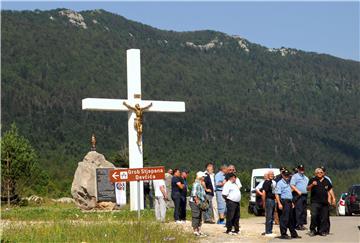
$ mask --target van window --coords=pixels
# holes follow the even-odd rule
[[[260,177],[258,176],[259,177],[254,177],[254,188],[261,182],[265,179],[261,176]]]

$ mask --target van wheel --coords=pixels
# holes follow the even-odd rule
[[[248,213],[251,214],[253,213],[252,207],[249,205],[248,208]]]
[[[258,210],[255,206],[253,209],[255,217],[256,216],[260,216],[261,214],[260,210]]]

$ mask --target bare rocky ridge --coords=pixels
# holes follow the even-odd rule
[[[82,15],[81,14],[76,12],[77,11],[69,10],[61,10],[63,11],[59,11],[59,15],[63,16],[67,16],[69,18],[69,22],[82,28],[87,29],[87,26]]]

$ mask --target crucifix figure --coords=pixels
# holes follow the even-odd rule
[[[93,98],[86,98],[82,100],[82,109],[85,110],[110,111],[128,111],[128,134],[129,156],[129,168],[143,168],[143,154],[142,133],[143,112],[185,112],[185,102],[167,101],[141,100],[141,79],[140,56],[140,49],[131,49],[127,51],[127,99],[115,99]],[[130,182],[130,210],[137,210],[138,194],[137,182]],[[140,209],[144,209],[143,190],[143,183],[140,181]]]
[[[133,107],[129,105],[124,101],[123,104],[129,109],[134,111],[136,115],[136,117],[134,120],[134,127],[137,131],[137,142],[138,146],[141,146],[141,141],[143,130],[143,124],[142,126],[143,120],[142,121],[143,116],[143,112],[152,106],[152,104],[151,102],[148,106],[141,108],[139,104],[136,104],[135,107]]]

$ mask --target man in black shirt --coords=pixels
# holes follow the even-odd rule
[[[328,235],[330,231],[330,207],[329,205],[328,210],[329,210],[327,222],[327,229],[326,231]],[[327,175],[327,174],[326,170],[324,166],[319,167],[323,170],[324,174],[324,178],[325,178],[333,185],[332,181],[331,180]]]
[[[153,185],[152,181],[145,181],[143,182],[144,192],[144,208],[146,208],[146,198],[148,197],[150,209],[152,209],[154,208],[153,204],[154,200],[153,193]]]
[[[263,192],[262,196],[263,202],[263,206],[265,210],[265,216],[266,220],[265,225],[265,236],[271,236],[269,237],[275,236],[272,231],[273,227],[274,216],[275,204],[275,197],[274,190],[275,192],[276,182],[272,179],[274,179],[274,173],[273,171],[269,171],[267,180],[264,181],[263,186]]]
[[[181,177],[180,170],[178,169],[174,169],[174,174],[172,178],[171,185],[171,196],[174,203],[174,218],[176,222],[177,223],[181,223],[180,215],[181,211],[181,199],[183,191],[184,185],[183,180]]]
[[[189,171],[187,170],[183,170],[181,173],[182,182],[184,186],[183,187],[181,195],[180,206],[180,220],[182,221],[186,221],[186,212],[187,194],[188,188],[187,177],[189,173]]]
[[[311,218],[310,231],[309,235],[314,237],[317,233],[322,236],[327,236],[327,228],[328,208],[329,204],[335,205],[336,203],[335,197],[332,189],[332,185],[328,179],[324,178],[324,171],[320,168],[315,169],[315,177],[309,180],[308,187],[307,185],[307,190],[311,192]]]

